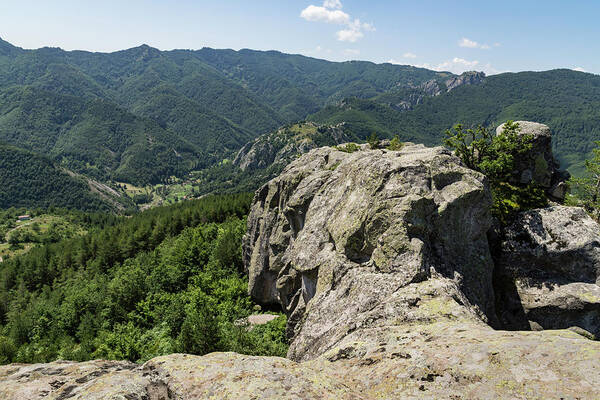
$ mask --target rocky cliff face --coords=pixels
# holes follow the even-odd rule
[[[13,365],[0,367],[0,398],[13,399],[278,399],[495,399],[596,398],[600,381],[600,343],[589,339],[598,334],[598,282],[600,267],[600,227],[578,208],[554,207],[522,213],[511,226],[491,232],[490,195],[485,176],[464,167],[447,149],[408,144],[399,151],[371,150],[365,144],[352,154],[333,148],[314,149],[285,168],[284,172],[256,192],[243,245],[243,252],[250,279],[249,291],[253,297],[264,304],[279,304],[289,314],[290,358],[253,357],[230,353],[215,353],[201,357],[177,354],[154,359],[141,366],[121,362],[55,363],[40,365]]]
[[[529,211],[490,242],[486,234],[490,226],[489,193],[484,176],[463,167],[457,159],[444,149],[409,145],[399,152],[366,149],[349,154],[325,147],[308,153],[258,192],[249,219],[249,231],[243,247],[250,278],[250,294],[263,303],[280,303],[289,315],[289,334],[292,341],[288,357],[301,362],[321,363],[324,359],[369,376],[375,383],[362,382],[361,393],[371,393],[384,380],[388,396],[406,398],[419,395],[434,398],[532,398],[592,396],[594,382],[600,382],[600,373],[587,373],[589,365],[600,366],[587,355],[600,352],[600,343],[588,340],[598,333],[598,249],[600,227],[579,209],[560,207]],[[555,168],[551,152],[545,152],[549,136],[536,139],[531,156],[521,167],[536,175],[540,157],[550,165],[538,179],[550,189]],[[555,330],[541,332],[505,332],[492,329]],[[525,134],[538,131],[538,126],[521,123]],[[430,375],[415,373],[414,368],[424,368]],[[394,374],[394,383],[379,374]],[[388,360],[392,353],[405,362]],[[470,371],[461,377],[455,375],[456,371]],[[534,366],[542,362],[544,372]],[[493,248],[496,264],[489,255]]]
[[[511,225],[505,228],[495,253],[498,302],[498,314],[504,327],[512,329],[532,330],[573,328],[591,337],[600,337],[600,243],[600,225],[591,219],[583,209],[574,207],[551,207],[546,209],[533,210],[522,213]]]
[[[296,157],[318,147],[326,145],[334,145],[350,141],[349,135],[345,132],[343,124],[335,126],[320,126],[310,122],[305,122],[281,128],[274,132],[260,136],[247,144],[238,152],[233,162],[237,166],[244,171],[249,170],[264,169],[271,166],[282,167],[288,164]]]
[[[462,166],[457,158],[444,148],[427,148],[421,145],[408,145],[400,152],[384,150],[368,150],[364,144],[360,151],[350,154],[330,148],[315,150],[291,165],[278,177],[259,191],[249,217],[249,231],[243,249],[249,270],[250,292],[256,300],[265,303],[280,303],[290,316],[290,336],[294,338],[289,356],[296,360],[312,359],[330,349],[359,326],[376,326],[387,323],[384,310],[390,309],[397,319],[406,307],[404,290],[419,291],[420,283],[431,280],[449,297],[455,296],[470,307],[465,309],[478,321],[493,319],[492,262],[485,235],[491,224],[489,209],[491,200],[484,176]]]
[[[415,106],[420,104],[428,97],[435,97],[453,90],[464,85],[478,85],[485,81],[485,73],[473,71],[469,71],[457,76],[453,76],[445,81],[441,81],[434,79],[425,82],[417,86],[412,87],[401,99],[390,106],[400,110],[410,110]]]
[[[483,82],[485,78],[485,73],[481,72],[473,71],[469,71],[461,74],[461,75],[453,77],[449,79],[445,82],[447,92],[449,92],[456,88],[460,86],[466,85],[470,85],[479,84]]]

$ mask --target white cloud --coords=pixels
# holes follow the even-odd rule
[[[345,49],[344,52],[347,55],[353,55],[355,56],[360,55],[360,50],[356,49]]]
[[[468,48],[489,49],[492,47],[486,44],[481,44],[475,41],[463,37],[460,41],[459,39],[458,45],[461,47]]]
[[[337,24],[348,24],[350,21],[350,16],[344,12],[340,10],[333,10],[320,6],[309,5],[307,8],[302,11],[300,16],[306,20],[314,22],[323,22]]]
[[[364,37],[364,34],[359,30],[349,29],[345,29],[337,32],[336,34],[339,41],[349,42],[353,43]]]
[[[587,72],[584,68],[580,67],[576,67],[572,69],[574,70],[573,71],[583,72]]]
[[[423,63],[415,66],[432,70],[437,71],[448,71],[454,73],[461,73],[475,68],[479,65],[479,61],[475,60],[471,61],[456,57],[455,56],[452,60],[448,60],[438,64]]]
[[[409,52],[405,53],[403,55],[404,58],[408,58],[412,59],[417,58],[416,54]]]
[[[337,39],[341,41],[353,43],[364,37],[364,32],[375,31],[374,25],[367,23],[363,23],[358,19],[351,20],[350,15],[341,10],[342,4],[340,0],[325,0],[322,6],[310,5],[301,12],[300,17],[308,21],[315,22],[322,22],[340,25],[345,25],[346,27],[336,32]]]
[[[325,8],[334,9],[341,9],[342,7],[341,1],[339,0],[325,0],[323,5]]]
[[[345,41],[353,43],[365,36],[364,35],[363,31],[376,31],[372,24],[365,23],[361,23],[359,19],[355,19],[352,23],[348,24],[348,28],[338,31],[336,34],[339,41]]]

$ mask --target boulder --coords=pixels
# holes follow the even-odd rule
[[[448,278],[455,285],[442,285],[444,295],[459,297],[474,320],[486,321],[493,317],[492,262],[485,233],[491,225],[489,210],[491,199],[484,175],[467,168],[444,147],[428,148],[421,145],[407,145],[401,151],[371,150],[364,144],[359,151],[348,153],[332,148],[323,148],[312,151],[287,167],[282,174],[257,192],[249,218],[249,231],[244,241],[243,250],[249,273],[249,292],[259,303],[280,303],[289,316],[289,335],[293,340],[289,355],[295,361],[315,358],[332,347],[364,320],[385,324],[387,319],[377,315],[394,309],[398,312],[406,307],[403,290],[411,285],[431,279]]]
[[[528,184],[533,181],[542,186],[548,195],[557,200],[563,200],[566,194],[568,188],[565,182],[570,176],[566,171],[559,171],[559,163],[555,160],[552,150],[552,134],[550,128],[546,125],[534,122],[526,121],[515,121],[519,126],[518,134],[523,135],[531,135],[533,139],[532,148],[527,154],[516,161],[517,164],[514,173],[514,183],[519,184]],[[504,132],[504,123],[496,129],[497,136]]]
[[[499,317],[505,326],[512,329],[556,329],[576,326],[600,337],[600,243],[600,225],[593,221],[582,208],[558,206],[522,212],[514,222],[503,230],[501,240],[494,254],[496,263],[496,290]]]

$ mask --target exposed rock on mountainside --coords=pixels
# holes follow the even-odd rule
[[[448,79],[444,81],[437,79],[432,79],[412,88],[403,98],[395,103],[390,105],[399,110],[410,110],[423,102],[426,97],[435,97],[453,90],[464,85],[474,85],[482,83],[486,77],[484,72],[469,71],[457,76],[452,76]]]
[[[340,369],[362,364],[360,375],[368,374],[359,393],[368,393],[385,380],[387,395],[409,397],[418,393],[435,398],[543,398],[556,395],[586,397],[594,392],[592,382],[600,382],[599,372],[588,373],[583,364],[591,362],[597,372],[598,362],[587,357],[600,351],[600,343],[587,340],[596,325],[593,307],[597,290],[591,286],[587,276],[571,276],[572,285],[561,289],[581,302],[566,301],[575,311],[581,304],[586,311],[580,315],[568,313],[569,305],[562,314],[539,322],[533,328],[579,328],[577,333],[558,331],[535,333],[494,331],[491,326],[503,328],[496,318],[493,293],[487,291],[493,284],[493,269],[486,232],[490,226],[488,189],[484,177],[463,167],[458,160],[444,149],[409,145],[399,152],[363,149],[350,154],[331,149],[318,149],[301,158],[258,192],[249,219],[249,232],[244,245],[245,260],[249,268],[251,294],[264,304],[278,302],[289,312],[290,359],[323,363],[323,358],[340,364]],[[549,220],[570,220],[577,226],[571,234],[587,232],[586,244],[565,235],[564,254],[575,255],[569,249],[587,248],[576,254],[588,254],[586,274],[600,265],[593,257],[596,239],[587,220],[575,223],[579,209],[560,208],[540,211],[549,213]],[[412,380],[419,374],[406,373],[406,365],[424,367],[430,374],[416,379],[430,384],[420,385]],[[410,360],[402,364],[382,359],[391,354]],[[380,375],[383,369],[397,378],[393,383]],[[547,246],[548,258],[562,257]],[[468,371],[465,378],[455,376],[455,371]],[[549,304],[557,300],[550,295],[544,300]],[[466,368],[467,360],[480,360]],[[503,293],[498,300],[506,301]]]
[[[245,145],[237,154],[233,164],[244,170],[264,169],[272,165],[284,167],[296,157],[320,146],[340,144],[348,141],[350,137],[344,130],[343,124],[331,127],[318,125],[310,122],[306,122],[284,127],[272,133],[262,135]]]
[[[557,329],[577,326],[600,338],[600,288],[597,284],[600,280],[600,225],[591,219],[583,209],[568,207],[553,207],[545,209],[533,210],[522,213],[514,223],[505,229],[496,255],[498,307],[498,313],[504,326],[514,329]]]
[[[447,92],[449,92],[458,87],[464,85],[472,85],[481,83],[485,78],[485,73],[481,72],[473,71],[465,72],[458,76],[454,76],[445,81]]]
[[[515,121],[519,126],[519,135],[530,135],[533,137],[532,148],[528,155],[517,160],[517,166],[514,175],[515,183],[523,184],[527,184],[533,181],[545,188],[547,193],[554,198],[560,200],[564,199],[567,189],[566,181],[569,177],[568,173],[563,171],[559,171],[559,163],[556,161],[552,152],[552,134],[550,128],[546,125],[538,123],[526,121]],[[504,123],[495,130],[499,136],[504,130]]]

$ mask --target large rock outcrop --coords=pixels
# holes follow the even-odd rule
[[[459,160],[443,147],[429,148],[419,145],[408,145],[400,152],[384,150],[368,150],[364,144],[362,150],[350,154],[331,148],[322,148],[311,152],[289,166],[281,175],[264,186],[257,194],[249,218],[249,231],[243,246],[246,261],[249,268],[250,293],[259,302],[281,304],[289,315],[290,336],[294,338],[289,355],[294,360],[312,359],[334,346],[357,326],[372,326],[387,322],[382,313],[393,311],[396,317],[408,309],[405,290],[418,290],[420,282],[445,279],[439,290],[447,296],[460,298],[475,320],[486,321],[493,317],[492,261],[485,234],[492,224],[489,209],[491,200],[484,176],[461,165]]]
[[[253,141],[248,143],[240,149],[232,163],[245,171],[250,171],[264,169],[271,167],[282,168],[300,155],[321,146],[339,144],[350,140],[349,134],[344,130],[344,123],[332,126],[321,126],[311,122],[304,122],[281,128],[273,132],[259,136]]]
[[[532,148],[526,155],[516,160],[516,169],[514,172],[514,183],[519,184],[528,184],[533,181],[545,189],[546,193],[555,199],[560,200],[564,199],[567,189],[566,181],[569,177],[568,172],[559,170],[559,164],[555,159],[552,150],[552,134],[550,128],[546,125],[534,122],[526,121],[515,121],[519,127],[518,135],[528,135],[532,137]],[[498,136],[504,132],[505,123],[498,127],[496,131]]]
[[[494,268],[486,234],[490,226],[489,193],[484,176],[462,166],[458,159],[444,149],[408,145],[401,151],[369,150],[364,146],[358,151],[350,154],[329,148],[312,151],[286,168],[282,174],[257,192],[249,220],[249,230],[244,242],[244,255],[250,278],[250,294],[263,303],[279,303],[289,314],[289,334],[292,340],[288,358],[321,365],[327,361],[340,364],[335,376],[345,373],[361,376],[350,381],[367,398],[505,398],[592,397],[600,377],[596,356],[600,351],[600,343],[586,339],[589,335],[582,331],[507,332],[492,329],[501,327],[493,302],[498,301],[490,290]],[[548,327],[571,327],[564,319],[560,325]],[[565,238],[577,247],[577,238]],[[590,269],[600,265],[592,259]]]
[[[531,210],[520,214],[512,224],[503,230],[501,240],[495,253],[496,263],[496,291],[498,299],[498,313],[504,326],[513,329],[556,329],[574,327],[583,329],[600,338],[600,243],[600,225],[591,219],[582,208],[557,206],[544,209]]]

